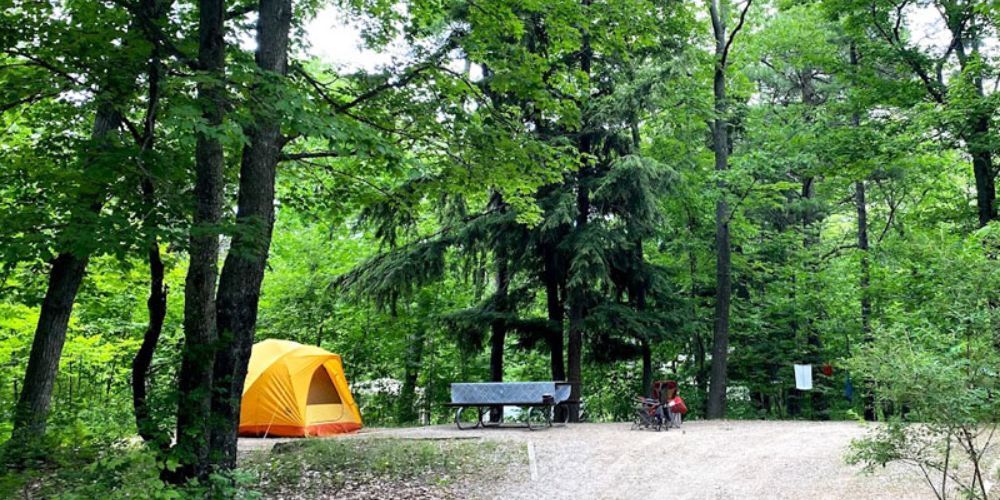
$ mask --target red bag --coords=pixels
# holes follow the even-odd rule
[[[679,413],[682,415],[686,414],[688,410],[682,398],[676,395],[671,402],[675,404],[669,409],[675,413]]]

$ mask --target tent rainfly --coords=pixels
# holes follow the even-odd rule
[[[322,436],[352,432],[361,428],[362,422],[360,412],[350,392],[340,357],[318,347],[302,345],[291,341],[270,339],[254,344],[243,391],[239,431],[240,436],[270,436],[291,437]]]

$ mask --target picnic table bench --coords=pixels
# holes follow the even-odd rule
[[[514,406],[528,409],[525,420],[526,426],[530,431],[538,427],[532,427],[532,418],[536,412],[541,412],[546,427],[552,427],[552,412],[558,406],[572,404],[570,398],[571,384],[564,382],[492,382],[488,383],[451,383],[451,401],[443,406],[455,408],[455,424],[461,430],[482,427],[499,427],[500,423],[484,422],[483,417],[493,408],[500,406]],[[475,422],[463,422],[462,415],[466,410],[475,410]]]

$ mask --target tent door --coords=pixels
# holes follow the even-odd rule
[[[341,398],[325,366],[321,366],[314,371],[310,384],[307,401],[306,414],[307,425],[326,422],[340,421],[345,415]]]

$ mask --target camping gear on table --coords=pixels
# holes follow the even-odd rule
[[[806,364],[804,365],[796,364],[794,366],[796,389],[801,390],[810,390],[813,388],[812,377],[812,364]]]
[[[270,436],[291,437],[322,436],[352,432],[361,428],[362,421],[359,409],[350,392],[340,357],[316,346],[308,346],[289,341],[270,339],[254,344],[243,391],[239,431],[240,436]]]

